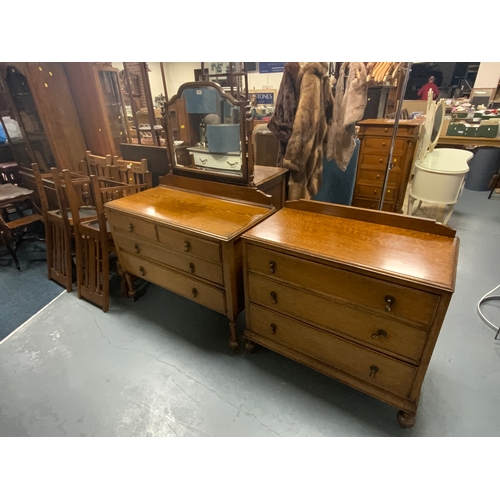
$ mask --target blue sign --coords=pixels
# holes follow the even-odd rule
[[[283,72],[284,68],[285,62],[259,62],[259,73],[276,73]]]
[[[272,105],[274,104],[274,93],[272,92],[257,92],[255,93],[256,97],[256,105],[261,105],[265,104]]]

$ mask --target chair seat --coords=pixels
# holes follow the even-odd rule
[[[95,219],[97,217],[97,213],[95,207],[87,206],[79,207],[79,216],[81,220]],[[48,213],[56,216],[61,217],[61,210],[53,210]],[[70,209],[67,210],[68,218],[71,222],[72,218],[71,211]]]
[[[32,223],[39,221],[43,221],[43,216],[39,214],[32,214],[27,216],[26,216],[7,223],[6,224],[8,228],[12,230],[17,228],[26,226]]]
[[[87,227],[100,231],[99,223],[97,219],[93,220],[91,220],[84,223],[82,224],[85,225]],[[106,227],[107,233],[111,233],[110,226],[108,221],[106,221]]]

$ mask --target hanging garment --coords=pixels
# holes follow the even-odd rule
[[[299,98],[298,76],[300,70],[300,66],[298,62],[287,62],[284,67],[283,75],[275,106],[275,111],[268,124],[269,129],[279,141],[278,159],[277,165],[282,167],[283,158],[285,154],[287,145],[291,135]]]
[[[298,80],[300,92],[298,105],[292,130],[283,161],[283,167],[290,169],[288,200],[309,199],[316,194],[321,183],[324,150],[327,128],[332,119],[333,99],[328,71],[328,63],[309,62],[302,67],[299,73]]]
[[[354,151],[355,145],[355,123],[362,119],[367,103],[367,92],[368,88],[366,80],[367,78],[366,69],[363,63],[353,62],[354,63],[343,63],[340,70],[338,79],[335,99],[332,125],[328,132],[326,156],[328,160],[334,159],[341,170],[345,171]],[[349,64],[349,73],[344,93],[345,70],[348,64]]]

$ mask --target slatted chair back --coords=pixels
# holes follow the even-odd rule
[[[101,177],[113,178],[114,173],[115,169],[113,169],[113,157],[109,154],[105,156],[101,156],[93,154],[87,150],[86,153],[86,160],[88,172],[89,175],[95,175]]]
[[[148,189],[152,187],[152,175],[148,168],[148,164],[146,159],[142,159],[141,161],[135,161],[120,159],[115,156],[114,159],[114,164],[118,169],[120,173],[120,181],[133,185],[142,184],[146,184]]]

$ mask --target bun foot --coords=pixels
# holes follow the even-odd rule
[[[249,352],[253,353],[255,348],[255,343],[250,340],[246,339],[245,342],[245,350]]]
[[[410,428],[414,426],[415,422],[416,415],[401,410],[397,414],[397,419],[399,423],[402,428]]]

